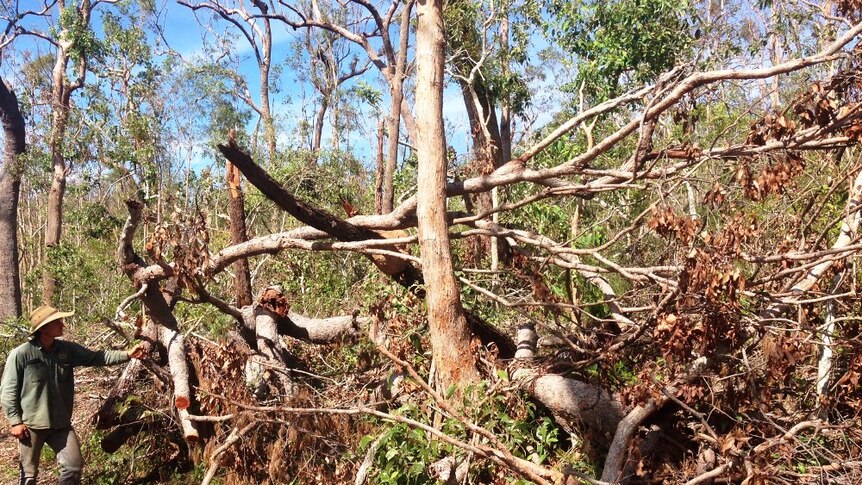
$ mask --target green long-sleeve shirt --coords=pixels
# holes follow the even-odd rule
[[[76,343],[60,340],[56,340],[51,351],[45,350],[35,338],[10,351],[7,359],[0,387],[0,404],[11,426],[23,423],[33,429],[60,428],[70,427],[73,404],[74,386],[73,368],[79,366],[101,366],[118,364],[129,360],[128,352],[124,351],[94,351]]]

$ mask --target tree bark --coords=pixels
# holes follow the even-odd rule
[[[410,0],[403,8],[401,12],[398,56],[394,67],[390,66],[393,74],[389,81],[391,102],[389,116],[387,120],[388,143],[386,163],[384,167],[384,173],[382,187],[382,202],[380,214],[389,214],[394,208],[394,175],[397,168],[400,127],[404,97],[403,92],[404,81],[406,77],[407,55],[407,49],[409,37],[410,17],[414,3]]]
[[[439,389],[447,389],[452,385],[462,385],[477,381],[479,376],[470,346],[471,334],[460,302],[460,293],[454,272],[446,214],[446,177],[447,159],[442,108],[445,43],[441,0],[427,0],[419,4],[416,54],[417,70],[416,98],[423,101],[416,106],[417,123],[418,171],[417,215],[421,257],[426,288],[432,354],[437,370],[437,384]]]
[[[268,151],[270,166],[274,166],[277,153],[277,144],[274,120],[271,112],[271,108],[269,88],[269,80],[271,63],[272,37],[270,20],[264,16],[256,20],[258,20],[264,24],[264,35],[261,36],[262,45],[261,50],[262,52],[259,61],[260,93],[260,102],[261,116],[263,120]],[[261,10],[263,14],[267,14],[267,10],[262,2],[252,2]]]
[[[377,141],[378,141],[377,150],[376,169],[375,182],[375,214],[382,214],[383,204],[385,168],[384,151],[385,125],[384,121],[381,118],[378,122]]]
[[[226,167],[228,188],[229,192],[228,197],[231,239],[231,244],[239,244],[248,240],[247,231],[245,221],[244,196],[241,183],[242,179],[241,172],[228,161]],[[252,304],[252,291],[249,264],[247,258],[241,258],[235,264],[234,295],[237,306],[241,307]]]
[[[22,168],[19,157],[26,149],[25,128],[24,119],[19,109],[17,97],[8,87],[3,80],[0,80],[0,120],[4,133],[4,145],[2,166],[0,166],[0,322],[21,317],[21,293],[19,269],[18,239],[17,234],[18,227],[17,216]]]
[[[618,424],[623,418],[623,409],[618,400],[598,386],[553,374],[542,374],[529,363],[535,356],[538,338],[532,325],[521,325],[517,331],[518,348],[514,362],[516,366],[512,373],[513,378],[523,390],[529,393],[551,411],[558,423],[571,433],[580,425],[587,427],[596,441],[606,445],[612,442]]]
[[[78,79],[73,83],[69,82],[66,75],[71,49],[75,47],[74,38],[65,28],[59,35],[56,58],[52,74],[52,122],[49,143],[49,147],[52,163],[52,178],[48,197],[45,236],[46,265],[43,270],[43,285],[42,294],[44,303],[51,303],[55,295],[56,280],[50,268],[51,261],[50,254],[61,241],[63,214],[63,203],[68,169],[64,152],[64,143],[70,109],[71,94],[83,85],[87,67],[87,58],[83,55],[78,64]],[[92,6],[89,0],[84,0],[77,9],[84,25],[88,25],[91,17]],[[61,1],[57,3],[58,15],[63,13],[65,2]]]
[[[65,131],[67,126],[71,92],[65,78],[65,71],[68,61],[68,55],[62,43],[58,48],[53,77],[52,106],[53,112],[49,147],[52,163],[52,176],[47,205],[47,217],[45,233],[45,249],[46,255],[42,281],[43,285],[42,296],[45,303],[53,302],[56,283],[54,275],[50,268],[52,251],[60,242],[62,228],[63,210],[63,203],[66,181],[66,160],[63,152]]]
[[[329,106],[329,94],[323,94],[321,102],[316,115],[313,129],[312,152],[313,159],[316,164],[321,148],[323,125],[325,120],[325,116]]]

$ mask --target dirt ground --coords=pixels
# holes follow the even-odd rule
[[[106,368],[75,368],[76,393],[73,414],[73,425],[82,445],[88,441],[93,427],[91,420],[93,415],[121,373],[123,365]],[[18,469],[17,464],[18,450],[17,441],[9,433],[9,425],[5,417],[0,412],[0,485],[16,485],[18,481]],[[40,468],[39,484],[56,484],[59,470],[55,461],[43,459]],[[85,463],[83,484],[88,483]]]

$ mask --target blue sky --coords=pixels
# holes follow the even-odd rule
[[[190,60],[202,54],[203,37],[214,38],[200,26],[191,9],[177,4],[170,0],[161,0],[164,13],[165,37],[171,47]],[[273,112],[281,123],[282,131],[292,130],[298,123],[298,114],[302,111],[303,95],[307,98],[316,94],[311,87],[299,85],[293,72],[286,66],[280,79],[281,92],[272,96]],[[448,143],[456,148],[459,153],[465,153],[469,146],[469,129],[463,100],[458,86],[450,85],[445,91],[444,111],[450,131]],[[251,47],[244,38],[234,36],[234,48],[243,60],[239,67],[255,99],[259,88],[259,75]],[[283,64],[292,52],[291,45],[302,32],[295,32],[284,24],[274,20],[272,24],[273,42],[273,64]],[[351,143],[355,153],[362,158],[371,158],[376,147],[372,131],[376,131],[376,120],[370,117],[366,125],[368,133],[353,133]],[[373,66],[364,76],[353,80],[363,79],[382,93],[384,98],[382,104],[384,111],[388,110],[388,92],[378,71]],[[197,18],[204,23],[211,22],[213,17],[211,11],[197,10]],[[221,33],[234,27],[224,20],[220,19],[212,24]],[[324,131],[324,146],[331,129],[328,123]],[[282,132],[280,142],[286,144],[288,135]],[[358,52],[360,63],[367,58],[364,52]],[[313,109],[317,106],[305,107]]]
[[[258,91],[259,75],[250,46],[227,21],[221,20],[214,22],[212,11],[198,10],[197,15],[189,8],[177,4],[175,0],[155,0],[156,7],[166,40],[170,48],[180,53],[187,62],[202,58],[205,40],[212,41],[216,34],[220,35],[226,32],[235,32],[233,48],[242,60],[238,68],[248,84],[253,100],[258,101]],[[314,111],[315,106],[309,103],[318,99],[312,87],[298,84],[290,67],[285,67],[280,78],[281,91],[272,96],[273,112],[280,125],[280,147],[284,148],[290,145],[296,146],[298,141],[290,138],[302,116],[303,109]],[[447,143],[454,147],[460,156],[465,156],[470,146],[469,126],[460,89],[453,83],[449,83],[444,93],[444,115],[447,121]],[[350,147],[356,155],[371,164],[376,148],[376,121],[366,107],[364,111],[370,115],[362,130],[351,134]],[[271,24],[274,38],[273,49],[273,64],[283,64],[292,53],[291,45],[301,31],[295,32],[283,23],[275,21]],[[16,40],[16,52],[27,50],[40,54],[53,54],[54,48],[46,41],[25,37]],[[377,69],[373,67],[361,78],[383,94],[381,105],[384,112],[388,111],[388,91]],[[175,156],[198,167],[211,162],[201,160],[200,148]],[[101,22],[98,13],[104,10],[115,11],[115,6],[99,4],[91,24],[100,36]],[[4,63],[2,70],[6,79],[13,79],[16,75],[8,73],[10,69],[20,68],[22,59]],[[45,32],[50,27],[52,20],[38,19],[29,25]],[[546,111],[539,114],[540,122],[548,120],[552,113]],[[327,136],[331,130],[327,123],[323,144],[327,147]],[[256,114],[247,128],[251,130],[257,122]],[[208,33],[202,24],[212,23],[212,31]],[[367,58],[364,52],[359,52],[359,58],[363,61]],[[553,81],[546,81],[545,86],[553,85]]]

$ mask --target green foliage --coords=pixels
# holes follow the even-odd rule
[[[626,82],[647,82],[677,63],[687,59],[692,40],[692,27],[687,17],[691,7],[687,1],[659,0],[616,0],[605,2],[592,0],[570,1],[554,0],[548,9],[551,15],[545,26],[546,32],[564,49],[578,56],[578,77],[574,84],[574,90],[583,82],[590,86],[590,92],[599,99],[614,96]]]
[[[360,81],[356,82],[354,87],[352,88],[354,93],[358,99],[372,106],[375,110],[379,110],[382,99],[382,92],[361,79]]]
[[[511,31],[508,37],[504,38],[499,19],[495,19],[497,4],[459,0],[446,3],[444,13],[448,48],[451,52],[451,63],[456,73],[463,78],[471,78],[476,92],[486,92],[495,105],[504,100],[515,114],[521,114],[531,103],[531,93],[523,67],[527,64],[533,26],[538,22],[539,12],[536,2],[506,2],[507,22]],[[476,68],[480,68],[480,74],[472,73]],[[481,57],[482,65],[476,64]]]
[[[86,465],[86,482],[93,485],[113,485],[123,483],[136,483],[157,481],[159,483],[192,483],[201,481],[205,472],[201,465],[193,469],[189,463],[177,463],[163,460],[165,455],[177,452],[177,442],[173,439],[168,439],[145,433],[135,435],[122,447],[114,453],[107,453],[102,450],[101,442],[107,434],[100,430],[93,430],[82,443],[82,451]]]
[[[103,204],[95,203],[86,203],[79,207],[73,207],[68,216],[68,222],[72,224],[84,236],[88,238],[97,239],[108,237],[113,237],[122,224],[120,220],[112,215],[108,209]]]
[[[507,443],[514,454],[540,465],[554,466],[565,453],[559,430],[552,419],[541,414],[533,403],[507,393],[492,390],[486,381],[465,389],[463,395],[463,408],[468,420],[494,433],[502,442]],[[438,439],[434,439],[426,432],[403,423],[390,424],[379,437],[367,435],[360,440],[359,455],[365,454],[374,441],[378,441],[370,484],[417,484],[434,483],[427,473],[429,465],[445,457],[462,457],[463,451]],[[422,422],[432,421],[431,407],[409,403],[401,406],[393,413]],[[463,425],[455,419],[448,418],[443,420],[441,431],[460,440],[469,441],[469,435]],[[472,477],[497,477],[499,472],[491,463],[479,461],[471,463],[470,472]],[[499,378],[507,380],[506,374],[502,373]],[[451,389],[446,394],[454,395],[455,389]]]
[[[71,43],[71,48],[68,53],[70,58],[77,64],[84,63],[93,56],[97,56],[102,52],[103,46],[89,25],[89,12],[85,16],[77,6],[71,5],[62,10],[59,18],[60,40]]]

